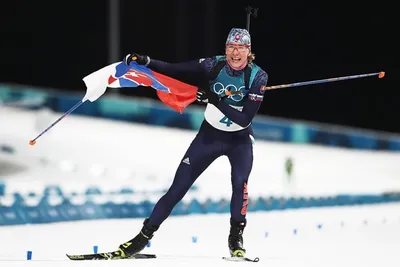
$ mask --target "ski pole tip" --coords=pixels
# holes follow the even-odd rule
[[[385,72],[381,71],[383,72],[380,72],[378,76],[380,79],[384,77],[385,76]]]
[[[36,141],[34,140],[30,140],[29,143],[32,147],[33,146],[36,144]]]

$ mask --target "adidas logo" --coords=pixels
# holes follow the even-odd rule
[[[188,156],[187,158],[185,158],[182,162],[187,164],[190,165],[190,161]]]

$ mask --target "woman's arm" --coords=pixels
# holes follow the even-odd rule
[[[148,66],[151,69],[162,74],[169,76],[176,76],[180,74],[206,74],[210,71],[213,66],[215,62],[215,58],[207,58],[201,59],[177,63],[170,63],[163,61],[154,59],[150,59]]]

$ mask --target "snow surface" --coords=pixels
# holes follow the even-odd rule
[[[257,212],[248,214],[248,225],[243,236],[248,257],[260,257],[259,263],[243,262],[227,262],[220,258],[228,255],[227,242],[229,214],[221,214],[174,216],[166,220],[143,253],[157,253],[158,259],[102,261],[71,261],[66,258],[65,253],[75,254],[92,253],[95,244],[101,252],[113,250],[139,232],[143,219],[102,220],[69,222],[39,225],[6,226],[0,227],[0,266],[147,266],[246,266],[250,265],[276,267],[295,267],[362,266],[399,266],[400,230],[400,203],[392,204],[279,211],[275,212]],[[32,250],[32,260],[26,261],[27,250]]]

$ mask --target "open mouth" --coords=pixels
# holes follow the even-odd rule
[[[235,62],[240,62],[241,58],[235,57],[231,57],[232,61]]]

